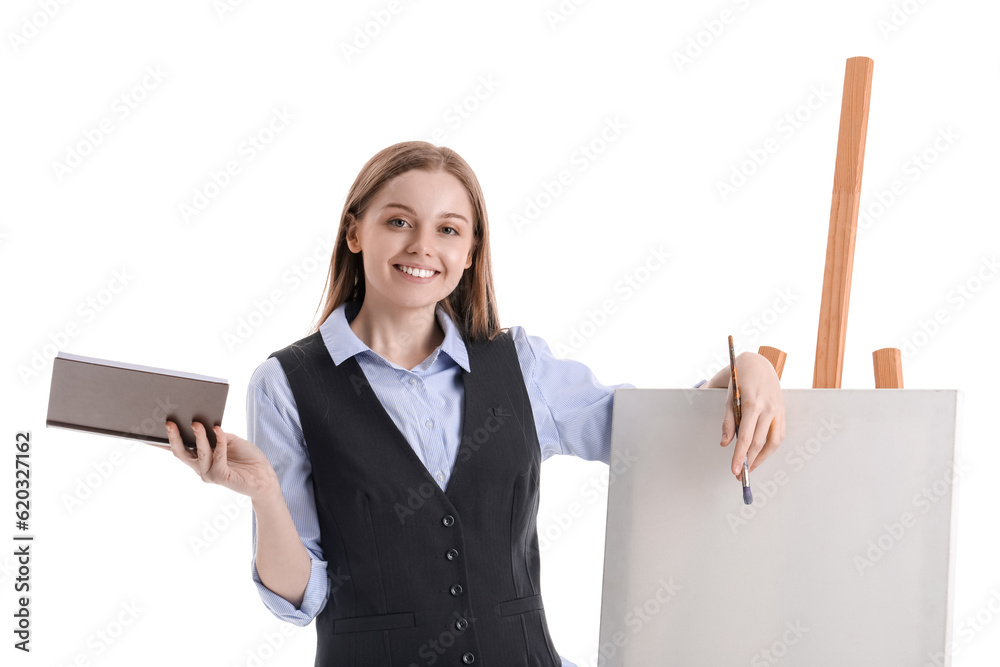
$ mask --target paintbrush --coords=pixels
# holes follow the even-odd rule
[[[735,426],[735,432],[734,441],[738,439],[741,416],[740,394],[737,379],[737,374],[733,338],[730,334],[728,338],[733,390],[733,403]],[[753,499],[749,481],[748,457],[745,457],[742,473],[742,482],[744,503],[748,505],[752,503]]]

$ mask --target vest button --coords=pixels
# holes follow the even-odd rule
[[[459,555],[457,549],[451,548],[446,553],[446,558],[450,561],[454,561]]]
[[[445,515],[442,519],[442,524],[447,527],[449,527],[453,525],[455,521],[454,516],[450,515]]]
[[[459,595],[463,592],[463,588],[460,584],[456,584],[450,587],[450,592],[454,597]]]
[[[462,660],[464,664],[471,664],[475,661],[475,656],[470,651],[462,655]]]
[[[468,626],[468,622],[465,618],[461,618],[456,621],[455,625],[456,629],[460,631],[464,631]]]

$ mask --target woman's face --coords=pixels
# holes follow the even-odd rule
[[[404,173],[387,182],[373,200],[359,224],[346,235],[351,252],[362,252],[366,283],[366,303],[371,295],[381,305],[404,309],[421,309],[430,307],[448,296],[458,284],[466,268],[471,267],[474,216],[468,192],[457,178],[447,172],[416,169]]]

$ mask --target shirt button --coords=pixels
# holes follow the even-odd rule
[[[428,428],[430,428],[433,426],[433,422],[429,420],[425,422],[425,426]]]
[[[464,664],[471,664],[475,661],[474,653],[468,652],[462,655],[462,660]]]
[[[415,385],[417,382],[416,378],[411,377],[410,379],[409,377],[409,382],[411,385]]]
[[[443,482],[444,478],[444,476],[442,472],[438,471],[435,475],[435,477],[439,482]]]
[[[459,556],[457,549],[451,548],[446,553],[446,558],[450,561],[454,561]]]
[[[455,521],[454,516],[450,515],[445,515],[442,519],[442,524],[447,527],[449,527],[453,525]]]
[[[459,631],[464,631],[468,626],[468,621],[464,618],[459,618],[455,624],[455,628]]]
[[[463,588],[460,584],[456,584],[450,587],[450,592],[454,597],[459,595],[463,592]]]

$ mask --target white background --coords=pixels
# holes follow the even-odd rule
[[[316,311],[344,197],[359,169],[376,151],[401,140],[422,139],[455,148],[477,172],[488,206],[501,323],[544,337],[559,354],[587,363],[604,384],[687,387],[719,369],[730,333],[741,350],[768,344],[787,351],[784,387],[811,387],[845,59],[864,54],[875,63],[842,387],[873,387],[872,350],[902,347],[906,388],[958,388],[964,391],[955,612],[956,666],[992,665],[1000,651],[1000,546],[996,526],[996,389],[997,261],[997,4],[986,2],[611,2],[558,2],[406,2],[332,3],[308,2],[10,2],[3,4],[0,76],[3,122],[0,258],[3,288],[2,493],[2,660],[35,665],[256,665],[311,665],[316,633],[277,621],[262,604],[250,578],[250,510],[235,493],[205,484],[167,452],[131,442],[44,428],[52,355],[63,351],[227,378],[231,382],[226,428],[244,434],[246,379],[269,354],[306,334]],[[551,537],[543,553],[543,588],[549,624],[560,653],[581,664],[592,664],[598,641],[604,522],[603,464],[559,459],[545,465],[539,529]],[[13,439],[19,429],[32,431],[32,654],[13,650]],[[181,212],[231,159],[241,171],[188,221]],[[295,117],[250,159],[241,145],[267,127],[277,108]],[[564,169],[572,179],[553,199],[545,189]],[[237,345],[225,341],[247,320],[257,323]],[[644,272],[655,249],[671,255],[666,265]],[[851,493],[851,479],[833,480],[830,494]],[[567,523],[564,513],[575,501],[586,511]],[[626,276],[645,280],[636,291],[620,289]],[[720,450],[719,475],[727,473],[731,450]],[[91,146],[102,122],[112,130]],[[98,630],[117,634],[110,644],[98,639]],[[611,298],[615,312],[595,314]],[[719,184],[740,184],[724,197]],[[263,305],[277,289],[281,303]]]

